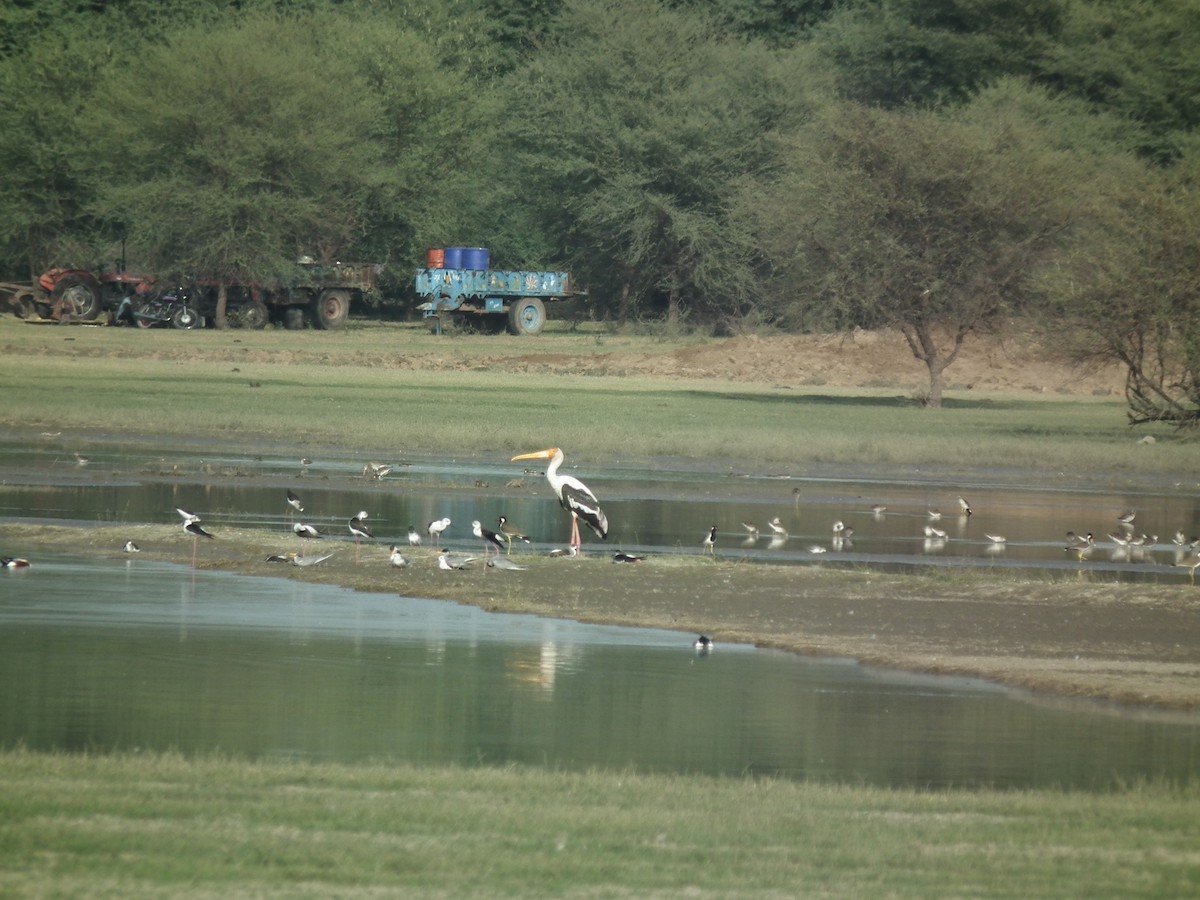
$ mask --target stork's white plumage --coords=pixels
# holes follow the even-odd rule
[[[559,474],[558,470],[564,460],[563,450],[556,448],[550,448],[545,450],[514,456],[511,461],[527,459],[549,459],[550,463],[545,473],[547,480],[554,490],[562,507],[570,514],[572,521],[570,545],[578,549],[581,545],[578,522],[581,518],[600,539],[606,539],[608,531],[608,521],[595,495],[583,482],[572,476]]]

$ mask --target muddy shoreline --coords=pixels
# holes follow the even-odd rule
[[[253,529],[222,529],[220,539],[203,543],[196,567],[337,585],[358,590],[463,602],[494,611],[533,614],[588,622],[680,630],[682,641],[701,631],[721,642],[743,642],[807,655],[851,658],[863,664],[923,673],[976,677],[1042,695],[1093,699],[1150,710],[1196,711],[1200,702],[1200,587],[1053,581],[1016,575],[985,580],[970,574],[889,574],[858,568],[765,565],[690,556],[655,557],[635,565],[614,565],[606,548],[595,547],[585,559],[558,559],[522,553],[523,572],[505,572],[474,566],[463,572],[440,571],[431,549],[416,549],[407,569],[392,569],[382,543],[363,547],[357,564],[352,543],[331,541],[324,550],[337,550],[329,561],[308,569],[265,560],[268,555],[296,549],[287,537]],[[0,573],[4,577],[36,577],[37,557],[84,556],[120,561],[149,559],[191,565],[192,542],[179,528],[165,525],[74,527],[12,523],[3,527],[4,553],[20,552],[34,563],[29,571]],[[143,548],[134,558],[119,550],[128,539]]]

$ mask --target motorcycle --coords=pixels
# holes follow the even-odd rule
[[[202,319],[194,306],[190,304],[187,292],[182,289],[176,289],[156,296],[151,299],[132,306],[131,313],[134,322],[141,328],[148,328],[168,324],[177,329],[190,330],[202,325]],[[119,310],[116,318],[120,319],[123,310]],[[127,302],[123,299],[122,306]]]

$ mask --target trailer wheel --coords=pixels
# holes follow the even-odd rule
[[[351,300],[350,292],[345,290],[325,290],[318,298],[314,306],[314,318],[320,329],[333,330],[343,327],[349,315]]]
[[[191,330],[197,327],[200,322],[200,318],[196,311],[187,306],[183,306],[173,312],[170,320],[173,327],[182,330]]]
[[[525,297],[511,303],[508,314],[508,330],[510,334],[535,336],[542,332],[545,322],[545,312],[543,303],[538,297]]]
[[[71,274],[63,277],[55,286],[51,296],[54,303],[74,318],[85,321],[92,321],[99,315],[102,305],[100,284],[93,278],[85,274]]]
[[[283,316],[285,329],[290,330],[301,330],[304,326],[304,311],[302,307],[296,306],[289,306],[284,309]]]
[[[257,301],[250,301],[239,309],[237,315],[237,321],[240,327],[256,330],[264,329],[269,320],[269,312],[265,304]]]

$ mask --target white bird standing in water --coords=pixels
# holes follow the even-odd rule
[[[569,544],[579,550],[581,543],[579,528],[580,518],[602,540],[606,539],[608,531],[608,521],[594,493],[581,480],[569,475],[561,475],[558,471],[564,460],[563,451],[557,447],[514,456],[511,461],[527,459],[549,459],[550,463],[545,472],[547,480],[554,490],[563,509],[570,514],[572,526]]]

